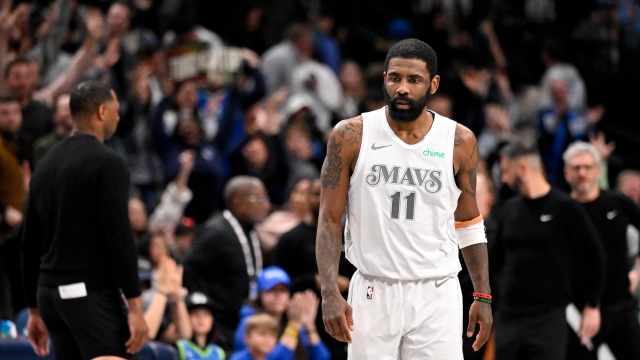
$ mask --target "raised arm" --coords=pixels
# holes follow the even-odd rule
[[[461,250],[471,278],[475,291],[485,294],[491,294],[489,281],[488,258],[487,246],[483,223],[476,201],[476,180],[479,158],[477,142],[473,133],[467,128],[461,125],[457,125],[455,136],[454,165],[456,183],[461,192],[455,213],[456,229]],[[490,303],[474,301],[469,311],[469,322],[466,336],[471,337],[475,331],[476,324],[480,324],[480,330],[473,345],[475,351],[481,348],[487,340],[490,334],[493,321]]]
[[[322,187],[316,244],[316,254],[322,294],[323,319],[327,332],[335,338],[341,341],[350,341],[352,324],[351,309],[340,293],[337,282],[340,256],[342,248],[342,223],[346,205],[350,176],[357,157],[362,135],[362,119],[358,117],[340,122],[332,131],[329,138],[326,157],[321,172],[321,183]]]

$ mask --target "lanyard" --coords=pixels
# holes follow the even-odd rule
[[[254,229],[250,233],[251,241],[255,256],[255,264],[251,255],[251,250],[249,246],[249,242],[245,233],[237,220],[228,209],[223,211],[223,216],[231,226],[242,248],[245,260],[247,274],[250,279],[250,300],[257,296],[256,276],[262,269],[262,257],[259,240]]]

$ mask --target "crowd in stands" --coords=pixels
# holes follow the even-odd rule
[[[430,100],[427,107],[470,128],[476,134],[483,167],[478,179],[478,202],[485,219],[514,193],[500,185],[500,149],[513,139],[538,145],[550,184],[565,191],[563,152],[576,140],[585,140],[598,148],[604,168],[600,186],[619,190],[640,206],[640,158],[636,157],[640,128],[635,120],[633,85],[640,79],[635,67],[640,57],[640,3],[630,0],[505,0],[319,1],[234,1],[232,10],[215,1],[175,0],[86,1],[66,0],[25,2],[0,0],[0,319],[15,321],[24,307],[18,251],[30,176],[51,148],[74,132],[69,107],[69,91],[82,80],[97,79],[111,83],[121,107],[117,134],[105,143],[128,161],[131,183],[129,216],[138,251],[146,319],[152,340],[175,346],[180,359],[279,359],[346,359],[346,346],[330,338],[322,325],[315,260],[315,237],[320,188],[319,176],[329,131],[339,121],[385,105],[382,80],[384,56],[391,43],[412,36],[428,42],[438,52],[441,88]],[[346,294],[353,269],[343,257],[339,287]],[[630,238],[638,239],[638,229],[629,229]]]

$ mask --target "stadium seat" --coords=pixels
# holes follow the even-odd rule
[[[178,360],[178,355],[176,350],[172,346],[158,342],[148,342],[139,354],[139,360]]]
[[[26,339],[23,338],[19,339],[0,339],[0,359],[23,360],[40,360],[44,359],[52,360],[55,358],[52,356],[42,357],[38,357],[34,352],[29,343]]]

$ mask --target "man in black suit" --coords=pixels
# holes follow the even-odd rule
[[[237,176],[230,180],[224,189],[224,199],[228,209],[208,220],[203,229],[194,241],[193,246],[185,260],[184,282],[190,291],[201,291],[211,299],[218,332],[221,337],[222,348],[230,349],[234,333],[239,321],[239,310],[243,303],[250,298],[256,297],[255,278],[262,268],[262,254],[259,241],[253,226],[264,219],[269,212],[271,206],[265,187],[258,178],[246,176]]]

